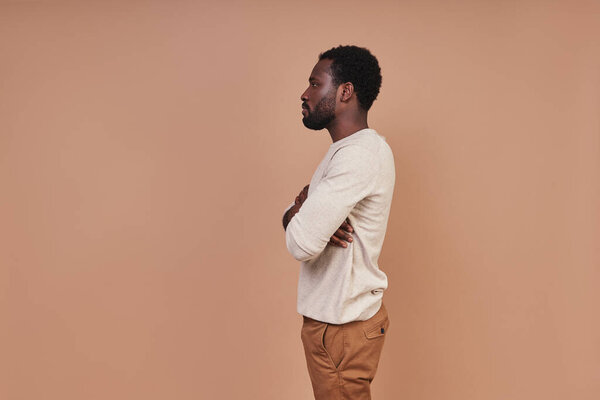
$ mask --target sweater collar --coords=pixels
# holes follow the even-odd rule
[[[351,138],[355,138],[357,135],[361,135],[371,133],[375,133],[375,130],[374,130],[370,128],[367,128],[360,130],[335,142],[333,142],[330,146],[331,148],[336,147],[347,142],[351,140]]]

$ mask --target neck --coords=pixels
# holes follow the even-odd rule
[[[332,121],[332,125],[327,127],[332,140],[334,143],[359,131],[363,129],[369,128],[367,121],[367,117],[366,112],[365,114],[354,119],[336,119]]]

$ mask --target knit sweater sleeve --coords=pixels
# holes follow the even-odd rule
[[[371,150],[358,145],[346,145],[337,150],[332,157],[320,182],[313,188],[297,214],[291,220],[286,231],[286,243],[288,250],[294,258],[300,261],[306,261],[317,257],[325,248],[331,237],[350,213],[357,203],[369,195],[374,187],[379,170],[379,160]]]

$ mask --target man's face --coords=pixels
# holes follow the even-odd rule
[[[301,96],[302,104],[303,123],[308,129],[319,130],[326,128],[335,117],[337,88],[333,84],[329,69],[333,60],[323,59],[316,64],[309,78],[309,86]]]

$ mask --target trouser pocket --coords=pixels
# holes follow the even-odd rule
[[[343,327],[339,325],[327,324],[323,332],[321,343],[331,362],[336,369],[338,368],[344,356],[344,332]]]
[[[389,319],[386,315],[384,318],[378,321],[368,324],[363,327],[363,331],[365,335],[368,340],[378,339],[379,338],[383,339],[387,333],[389,326]]]

